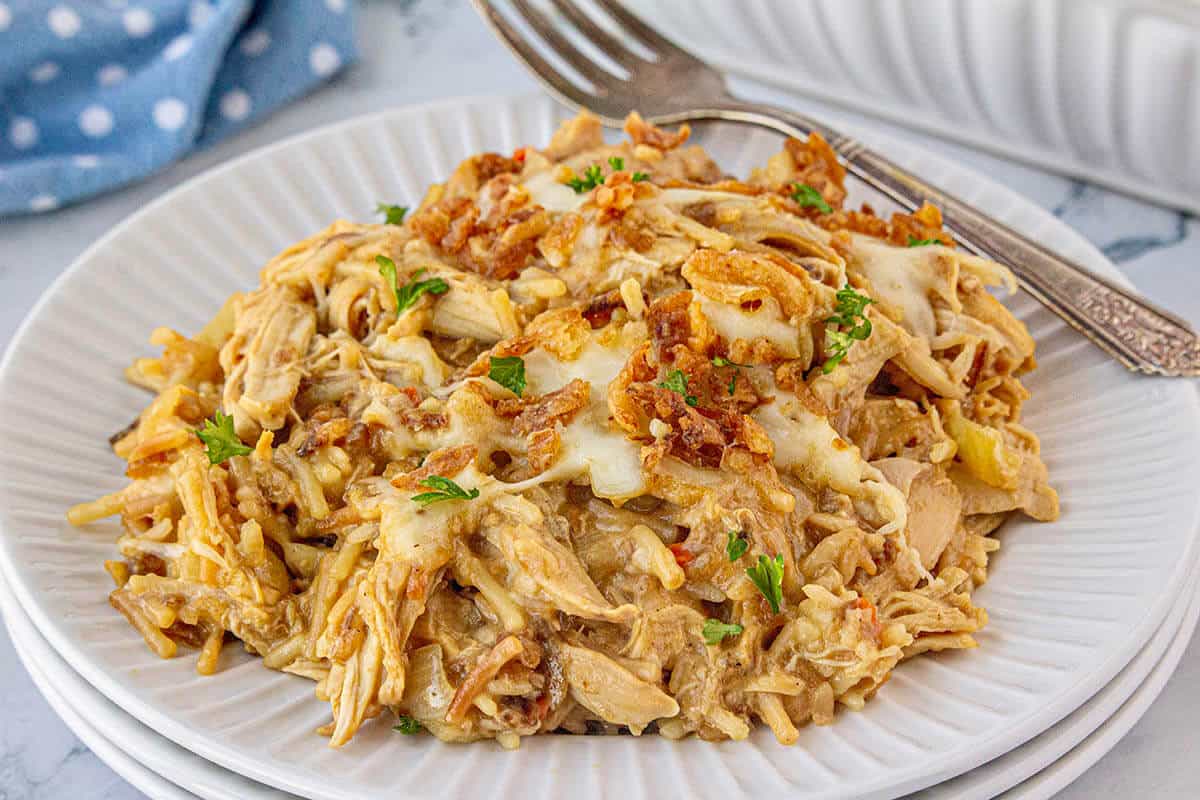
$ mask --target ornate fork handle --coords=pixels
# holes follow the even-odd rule
[[[851,138],[794,112],[767,106],[744,104],[736,101],[711,108],[655,117],[655,122],[676,122],[688,119],[721,119],[768,127],[788,135],[804,137],[811,131],[818,131],[842,157],[848,171],[911,211],[928,201],[942,210],[944,224],[966,250],[1008,265],[1026,290],[1077,330],[1129,368],[1152,375],[1200,377],[1200,341],[1187,323],[1123,288],[1055,254],[945,192],[929,184]]]

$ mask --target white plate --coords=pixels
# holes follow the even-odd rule
[[[1043,771],[1055,769],[1058,758],[1068,758],[1079,767],[1073,778],[1096,762],[1145,712],[1175,669],[1194,632],[1200,608],[1200,564],[1192,567],[1186,588],[1166,619],[1147,645],[1117,677],[1070,715],[1025,744],[968,772],[908,796],[903,800],[986,800],[1008,791],[1007,800],[1024,796],[1016,792],[1018,785]],[[1109,746],[1100,749],[1091,744],[1102,731]]]
[[[977,651],[918,659],[904,666],[866,712],[841,714],[836,725],[804,730],[800,747],[781,748],[763,731],[745,743],[672,742],[652,737],[536,737],[514,755],[487,744],[466,748],[392,734],[386,724],[371,725],[343,750],[333,751],[310,732],[329,715],[305,680],[266,671],[231,647],[221,676],[198,678],[191,657],[159,662],[105,600],[110,584],[99,563],[112,555],[115,523],[74,531],[61,520],[67,504],[121,487],[120,464],[107,449],[106,436],[124,426],[147,399],[119,377],[131,355],[150,352],[144,341],[156,324],[196,331],[230,292],[255,284],[257,270],[274,252],[340,216],[369,219],[378,200],[413,202],[467,153],[545,142],[562,112],[546,98],[460,101],[369,116],[280,143],[202,176],[159,200],[98,242],[52,286],[15,337],[0,374],[0,564],[19,602],[57,651],[97,688],[135,717],[192,751],[261,782],[320,798],[569,793],[577,797],[674,795],[782,794],[803,798],[887,797],[922,788],[990,760],[1045,730],[1103,687],[1145,645],[1177,597],[1194,554],[1200,466],[1192,456],[1200,442],[1196,392],[1191,384],[1132,377],[1023,295],[1011,303],[1039,340],[1042,368],[1032,376],[1028,422],[1039,434],[1066,513],[1053,525],[1010,522],[991,579],[977,597],[993,616]],[[905,144],[878,142],[897,160],[1025,232],[1108,275],[1118,275],[1096,250],[1050,215],[988,180]],[[778,146],[772,137],[725,127],[707,141],[731,171],[742,172]]]
[[[1195,65],[1200,57],[1200,5],[1169,0],[813,0],[789,3],[773,0],[627,0],[647,21],[723,69],[813,98],[952,139],[1057,172],[1071,175],[1200,214],[1200,85],[1195,80]]]
[[[1027,791],[1041,797],[1047,785],[1059,789],[1102,757],[1144,713],[1174,671],[1193,634],[1200,609],[1199,566],[1189,578],[1190,587],[1147,645],[1114,680],[1068,717],[1026,744],[965,774],[905,798],[909,800],[983,800],[1014,786],[1004,800],[1025,800]],[[129,781],[156,799],[183,800],[152,780],[155,773],[208,800],[287,800],[295,797],[266,787],[186,751],[127,715],[82,679],[47,643],[0,580],[0,607],[16,651],[44,696],[82,740]],[[100,734],[94,726],[101,726],[107,734]],[[1036,769],[1050,765],[1034,776]]]
[[[1186,651],[1193,637],[1200,612],[1200,597],[1193,597],[1180,631],[1164,656],[1161,664],[1146,681],[1107,722],[1095,731],[1080,745],[1050,766],[1000,796],[996,800],[1045,800],[1054,796],[1108,753],[1145,713],[1161,692]]]
[[[39,671],[36,665],[13,635],[14,648],[42,695],[77,737],[99,758],[123,779],[138,790],[154,800],[197,800],[197,796],[140,763],[97,730],[78,713],[66,699],[55,691],[52,681]]]
[[[61,658],[37,631],[4,584],[0,580],[0,607],[15,650],[43,696],[74,733],[100,758],[134,786],[156,800],[194,800],[198,796],[210,800],[300,800],[294,796],[255,782],[206,760],[159,735],[124,712],[91,686]]]
[[[5,623],[17,654],[42,695],[77,737],[99,758],[128,783],[155,800],[197,800],[197,796],[145,766],[101,733],[85,719],[78,709],[54,688],[54,679],[47,677],[21,641],[22,632],[9,621],[15,616],[6,612]],[[102,696],[87,687],[97,698]],[[82,683],[76,674],[75,681]]]

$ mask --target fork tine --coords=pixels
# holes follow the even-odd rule
[[[477,9],[493,29],[520,60],[526,63],[551,92],[569,105],[587,107],[592,93],[572,82],[544,59],[525,39],[520,32],[514,29],[497,11],[490,0],[471,0]]]
[[[648,63],[600,26],[571,0],[551,0],[556,9],[572,23],[612,60],[632,71],[638,64]]]
[[[660,58],[664,56],[672,56],[678,58],[684,58],[691,61],[698,61],[695,56],[680,47],[661,35],[631,12],[624,8],[618,0],[593,0],[610,16],[650,49],[658,51]]]
[[[608,81],[616,78],[601,67],[569,41],[543,12],[533,7],[529,0],[509,0],[518,13],[522,16],[542,39],[546,42],[565,60],[589,81],[598,88]]]

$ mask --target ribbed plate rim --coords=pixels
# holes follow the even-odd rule
[[[1015,725],[1021,734],[1001,733],[976,743],[975,748],[952,751],[939,768],[915,775],[912,769],[893,780],[867,785],[862,796],[881,797],[899,791],[910,791],[973,767],[1033,736],[1073,710],[1116,674],[1147,641],[1168,607],[1172,589],[1177,589],[1183,578],[1183,566],[1195,549],[1195,536],[1190,536],[1169,585],[1162,588],[1156,601],[1146,612],[1135,634],[1105,660],[1103,666],[1093,671],[1086,685],[1081,683]],[[79,644],[62,635],[38,603],[10,556],[7,535],[0,544],[0,563],[20,603],[54,647],[94,685],[141,720],[193,751],[249,776],[295,792],[305,790],[289,776],[263,772],[261,764],[200,737],[158,709],[136,697],[120,681],[108,675],[87,659]],[[356,126],[370,127],[386,119],[433,113],[465,106],[485,106],[494,110],[518,107],[533,100],[526,98],[462,98],[370,114],[307,132],[255,151],[189,181],[125,221],[89,249],[51,287],[26,318],[0,364],[0,383],[7,380],[14,352],[23,345],[31,323],[61,287],[111,241],[184,193],[195,191],[253,161],[324,136],[331,136]],[[912,146],[896,142],[890,146],[907,150],[913,157],[930,158],[960,175],[970,176],[982,186],[1041,218],[1049,216],[1007,189]],[[1197,410],[1195,386],[1189,386],[1184,396],[1194,422]],[[1079,243],[1083,240],[1057,221],[1045,220],[1059,228],[1062,236]],[[325,787],[324,797],[345,796],[335,787]],[[1117,274],[1110,264],[1097,260],[1106,274]],[[1194,532],[1197,509],[1193,507],[1188,529]],[[1103,259],[1090,246],[1086,246],[1094,258]]]

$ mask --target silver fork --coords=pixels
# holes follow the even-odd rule
[[[786,109],[741,101],[729,93],[724,74],[666,39],[615,0],[594,0],[622,36],[613,35],[573,0],[550,0],[559,14],[550,16],[527,0],[507,0],[538,37],[590,85],[554,67],[531,41],[497,9],[494,0],[472,0],[482,17],[555,97],[569,106],[589,108],[609,126],[620,126],[628,113],[638,109],[649,121],[661,125],[700,120],[719,120],[752,124],[802,139],[815,130],[840,154],[847,171],[911,211],[928,202],[941,209],[945,226],[966,250],[1009,265],[1024,289],[1126,367],[1150,375],[1200,377],[1200,342],[1188,323],[1127,290],[1046,249],[989,216],[929,184],[856,141],[819,122]],[[575,45],[565,32],[586,38],[628,74],[620,77]]]

